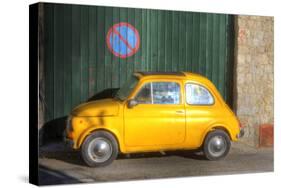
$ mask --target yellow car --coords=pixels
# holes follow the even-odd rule
[[[210,160],[216,160],[224,157],[228,154],[231,145],[231,141],[236,141],[245,134],[237,118],[224,101],[214,85],[206,78],[197,74],[185,72],[167,72],[163,73],[155,72],[138,72],[133,74],[127,83],[119,89],[115,97],[109,99],[105,99],[88,102],[80,105],[73,110],[68,118],[65,132],[66,136],[65,140],[71,145],[73,149],[80,149],[83,159],[87,165],[94,167],[108,165],[117,157],[118,153],[129,154],[129,153],[177,150],[185,150],[202,149],[206,158]]]

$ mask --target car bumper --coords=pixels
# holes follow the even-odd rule
[[[243,137],[245,133],[244,129],[242,128],[240,128],[240,130],[236,137],[239,139]]]
[[[73,140],[72,140],[68,138],[67,139],[66,132],[64,132],[64,144],[68,147],[73,148],[74,146],[74,144]]]

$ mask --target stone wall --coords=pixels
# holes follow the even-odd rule
[[[245,126],[245,137],[241,140],[251,145],[257,146],[259,133],[258,129],[259,125],[267,123],[272,124],[274,119],[273,100],[273,57],[273,48],[274,43],[273,41],[274,21],[273,17],[253,16],[235,16],[235,30],[236,34],[235,43],[235,62],[234,66],[235,70],[234,77],[234,108],[241,122]]]

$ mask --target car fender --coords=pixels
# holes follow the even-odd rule
[[[201,145],[203,144],[205,139],[209,132],[214,131],[212,130],[219,129],[225,131],[229,136],[230,140],[233,140],[233,136],[230,134],[231,132],[228,126],[228,125],[221,123],[215,123],[213,124],[212,124],[205,130],[201,139]]]
[[[122,153],[124,147],[122,143],[123,143],[121,139],[122,137],[118,131],[114,129],[110,129],[98,127],[91,127],[87,129],[80,135],[80,136],[77,142],[76,147],[78,149],[80,148],[84,141],[87,137],[89,135],[96,131],[104,131],[108,132],[114,136],[118,144],[119,148],[119,149]]]

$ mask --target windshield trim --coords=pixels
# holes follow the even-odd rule
[[[120,101],[124,101],[129,97],[132,92],[136,87],[139,82],[139,77],[135,76],[137,75],[132,75],[130,79],[125,83],[123,85],[118,91],[115,95],[114,98],[120,100]],[[124,89],[124,91],[128,90],[128,92],[126,93],[122,93],[125,94],[123,98],[122,94],[120,97],[120,91],[121,93]],[[129,86],[130,82],[132,86],[132,87]]]

